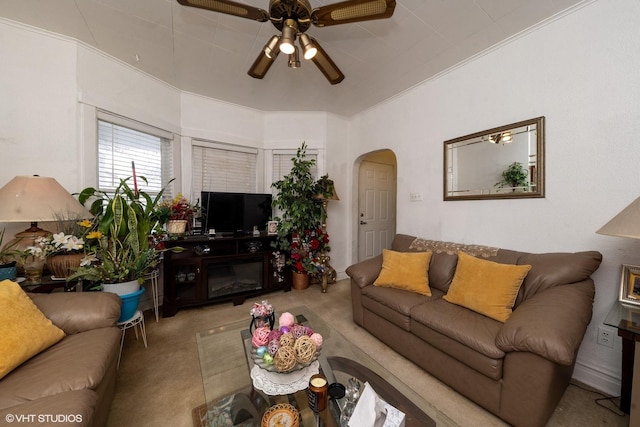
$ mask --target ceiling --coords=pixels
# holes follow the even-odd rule
[[[389,19],[319,28],[313,26],[306,32],[318,41],[346,76],[344,82],[331,86],[313,63],[303,60],[301,68],[288,69],[286,55],[279,56],[263,80],[252,79],[246,72],[270,37],[278,32],[270,22],[263,23],[180,5],[174,0],[0,0],[0,16],[78,39],[182,90],[265,111],[325,111],[350,116],[393,96],[565,10],[584,2],[584,0],[398,0],[394,15]],[[235,0],[268,10],[269,0]],[[338,1],[310,0],[313,8]]]

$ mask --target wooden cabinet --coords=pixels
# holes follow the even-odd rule
[[[278,290],[291,290],[290,282],[276,272],[273,264],[274,258],[271,243],[276,238],[263,233],[258,237],[251,236],[212,238],[197,236],[165,242],[168,247],[179,247],[184,249],[180,252],[166,251],[164,261],[164,286],[163,317],[171,317],[182,307],[198,306],[217,302],[232,301],[235,305],[242,304],[247,297],[251,297]]]

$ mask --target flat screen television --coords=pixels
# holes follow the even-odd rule
[[[272,215],[272,194],[213,192],[203,191],[201,194],[202,206],[204,210],[203,233],[208,234],[210,229],[215,229],[216,235],[237,235],[250,234],[256,225],[260,231],[264,231]]]

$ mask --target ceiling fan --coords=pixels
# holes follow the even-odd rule
[[[331,84],[338,84],[344,79],[344,75],[315,39],[305,33],[311,24],[320,27],[372,20],[390,18],[393,14],[396,4],[396,0],[348,0],[312,9],[309,0],[269,0],[269,11],[230,0],[177,0],[180,4],[262,22],[270,21],[282,34],[272,36],[252,65],[248,72],[251,77],[262,79],[266,74],[280,52],[289,55],[289,67],[296,68],[300,67],[299,48],[294,44],[297,37],[305,59],[312,60]]]

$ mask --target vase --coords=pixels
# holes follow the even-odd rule
[[[105,292],[115,293],[120,296],[125,295],[131,294],[137,292],[140,288],[140,283],[138,279],[120,283],[110,284],[102,284],[103,290]]]
[[[80,253],[76,254],[59,254],[48,258],[46,263],[49,269],[56,278],[65,278],[77,271],[84,255]]]
[[[252,334],[254,330],[261,327],[269,327],[272,331],[275,323],[275,312],[272,312],[269,316],[252,316],[252,319],[250,323],[250,331]]]
[[[41,283],[41,279],[42,273],[45,263],[45,258],[38,256],[30,255],[25,258],[23,262],[23,269],[24,267],[26,281],[33,284]]]
[[[170,234],[181,234],[185,233],[187,225],[187,220],[170,220],[167,224],[167,232]]]
[[[292,288],[298,290],[308,289],[309,284],[309,280],[310,282],[309,276],[307,272],[299,272],[294,270],[292,273]]]

